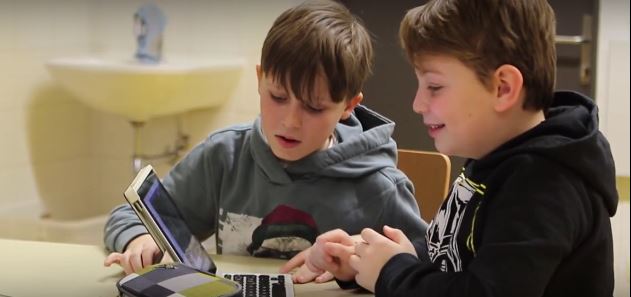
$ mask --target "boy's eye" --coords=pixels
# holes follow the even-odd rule
[[[286,101],[286,97],[282,96],[278,96],[270,93],[271,98],[275,101],[278,102],[282,102]]]
[[[305,106],[307,110],[308,111],[312,113],[319,113],[323,111],[324,109],[322,108],[309,105],[305,105]]]
[[[442,86],[431,85],[426,88],[431,92],[436,92],[443,88]]]

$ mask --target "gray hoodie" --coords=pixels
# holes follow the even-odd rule
[[[261,133],[259,117],[252,125],[235,126],[215,132],[195,148],[164,177],[164,184],[195,235],[201,240],[217,234],[217,253],[248,254],[286,258],[309,246],[318,234],[340,227],[350,234],[358,234],[365,226],[381,232],[383,224],[402,229],[417,246],[424,246],[426,225],[420,218],[411,183],[403,173],[396,169],[396,144],[391,137],[395,123],[363,106],[358,106],[350,118],[339,123],[334,131],[338,142],[331,148],[316,152],[298,161],[283,163],[276,158]],[[105,245],[111,251],[122,251],[130,240],[147,232],[128,205],[123,205],[114,209],[105,227]]]

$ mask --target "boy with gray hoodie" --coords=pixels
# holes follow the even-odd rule
[[[289,270],[304,263],[305,252],[321,233],[338,228],[357,235],[363,228],[381,229],[386,225],[404,229],[409,237],[423,246],[426,224],[421,220],[410,180],[396,168],[396,145],[391,136],[395,125],[392,121],[359,104],[363,98],[361,88],[370,72],[373,54],[369,33],[346,8],[333,1],[309,1],[288,10],[279,16],[268,33],[263,45],[260,65],[256,66],[261,113],[253,124],[230,127],[213,133],[193,150],[168,173],[163,182],[192,231],[201,241],[215,234],[217,253],[294,258],[284,269]],[[158,258],[160,251],[130,207],[126,204],[114,209],[105,227],[105,245],[112,253],[105,259],[105,265],[120,264],[128,274],[151,264]],[[295,282],[324,281],[330,279],[323,275],[310,273],[303,266],[294,277]]]

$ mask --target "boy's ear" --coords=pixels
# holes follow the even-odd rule
[[[341,117],[342,121],[348,119],[357,105],[360,104],[363,99],[363,93],[361,92],[354,97],[347,101],[346,106],[343,113]]]
[[[519,69],[512,65],[504,64],[497,68],[494,74],[496,89],[496,101],[494,107],[497,112],[503,112],[511,108],[517,104],[517,105],[521,106],[522,103],[523,77]]]
[[[260,95],[260,87],[262,76],[263,75],[262,72],[260,64],[257,64],[256,66],[257,84],[257,93],[258,91]]]
[[[260,81],[262,77],[262,72],[260,64],[257,64],[256,67],[257,80]]]

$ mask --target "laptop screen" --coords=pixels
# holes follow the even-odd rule
[[[138,192],[148,212],[156,223],[179,258],[186,265],[203,271],[216,272],[216,268],[205,249],[190,230],[176,206],[168,193],[153,170],[144,181]]]

